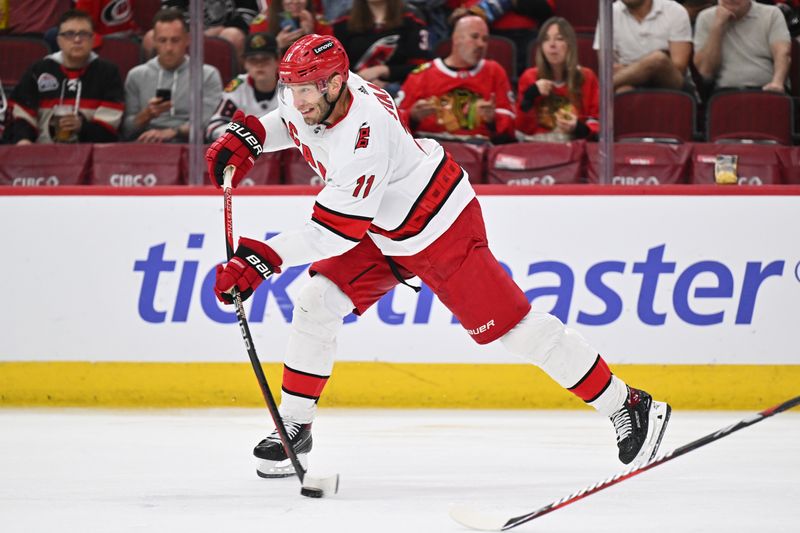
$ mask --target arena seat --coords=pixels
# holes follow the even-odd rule
[[[153,27],[153,19],[155,15],[161,7],[161,0],[136,0],[133,9],[134,20],[141,30],[143,34]]]
[[[266,152],[261,154],[250,173],[240,182],[239,186],[268,185],[277,185],[282,183],[282,168],[284,157],[281,151],[276,152]]]
[[[638,89],[614,95],[614,134],[617,141],[624,139],[639,139],[648,138],[656,141],[679,142],[692,142],[695,130],[696,102],[692,96],[686,92],[662,89]]]
[[[487,149],[486,145],[476,145],[468,143],[449,141],[439,141],[440,144],[452,155],[453,159],[461,165],[469,175],[469,181],[474,184],[484,183],[486,171],[486,155]]]
[[[204,36],[204,63],[216,67],[219,71],[221,78],[223,87],[235,76],[238,74],[238,70],[235,50],[232,44],[224,38]]]
[[[0,185],[25,186],[43,186],[76,185],[85,184],[91,160],[92,144],[33,144],[20,146],[14,145],[6,145],[0,146]]]
[[[508,74],[509,79],[513,85],[517,77],[517,48],[513,41],[509,38],[497,35],[489,35],[489,39],[486,54],[486,58],[491,59],[499,63]],[[438,43],[435,49],[434,55],[441,58],[447,57],[452,52],[452,40],[448,38],[443,40]]]
[[[100,57],[117,65],[123,82],[125,81],[128,72],[134,67],[143,62],[143,54],[141,46],[137,40],[127,37],[104,37],[102,46],[96,51]]]
[[[110,186],[139,186],[180,185],[186,183],[182,170],[185,149],[184,145],[176,144],[107,143],[94,145],[93,161],[90,184]]]
[[[487,183],[492,184],[521,185],[548,185],[581,183],[584,174],[583,163],[585,147],[585,141],[574,141],[565,143],[542,143],[530,142],[502,145],[489,148],[487,159]]]
[[[629,143],[616,143],[614,147],[614,175],[611,180],[611,184],[618,185],[654,185],[686,183],[689,167],[688,163],[692,152],[692,144]],[[586,146],[587,160],[587,175],[589,183],[600,183],[600,173],[599,144],[591,143]]]
[[[295,148],[290,148],[281,151],[282,159],[284,183],[288,185],[307,185],[322,186],[324,183],[321,177],[317,175],[304,158],[299,150]]]
[[[599,18],[599,3],[595,0],[557,0],[555,10],[555,15],[564,18],[572,24],[576,32],[594,32]]]
[[[712,142],[723,140],[748,140],[770,142],[786,145],[792,145],[794,110],[792,98],[788,95],[759,90],[735,90],[715,93],[708,102],[707,115],[707,141]]]
[[[758,185],[781,184],[782,166],[778,155],[781,148],[775,145],[726,143],[722,144],[708,143],[694,145],[694,151],[692,159],[692,184],[716,184],[714,171],[717,155],[736,155],[738,159],[737,164],[738,184],[743,185]]]
[[[43,58],[51,52],[44,39],[22,36],[0,35],[0,81],[5,88],[9,89],[18,84],[27,69],[35,62]]]

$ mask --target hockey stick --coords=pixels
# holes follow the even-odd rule
[[[505,531],[535,519],[639,474],[654,467],[729,435],[734,432],[754,424],[774,415],[800,405],[800,396],[799,396],[753,415],[725,428],[705,436],[653,459],[642,465],[618,473],[611,477],[582,489],[561,499],[546,505],[535,511],[508,519],[496,517],[465,506],[454,506],[450,511],[451,518],[466,527],[477,530],[486,531]]]
[[[338,490],[339,474],[325,478],[316,478],[308,476],[292,446],[280,413],[270,389],[257,354],[244,310],[242,300],[238,290],[235,285],[231,291],[241,332],[252,367],[280,439],[302,485],[301,490],[302,495],[316,498],[320,498],[327,494],[335,494]],[[235,168],[230,165],[224,168],[223,178],[225,230],[227,257],[229,261],[234,256],[234,248],[232,212],[232,180]]]

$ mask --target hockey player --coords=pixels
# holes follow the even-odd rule
[[[220,102],[206,129],[206,137],[210,142],[223,134],[236,111],[241,110],[246,114],[262,115],[277,108],[278,104],[276,96],[278,62],[278,46],[275,38],[267,32],[249,34],[245,44],[244,61],[246,72],[232,79],[225,88]]]
[[[489,250],[480,206],[465,172],[435,140],[414,139],[399,120],[397,108],[386,92],[349,71],[348,57],[337,39],[313,34],[300,39],[286,52],[279,69],[279,109],[259,118],[238,113],[227,132],[211,145],[206,155],[212,180],[221,186],[226,165],[234,166],[233,187],[248,174],[260,152],[297,147],[326,184],[316,199],[311,219],[301,228],[279,234],[265,242],[242,237],[233,258],[224,266],[218,265],[215,291],[221,302],[232,303],[230,291],[236,285],[243,298],[250,296],[263,280],[287,267],[309,263],[311,278],[295,302],[292,329],[285,358],[280,411],[296,453],[304,465],[312,445],[311,427],[318,401],[332,370],[337,335],[348,312],[361,314],[389,290],[415,275],[425,282],[457,318],[476,343],[483,344],[500,340],[509,351],[539,366],[556,381],[613,421],[622,463],[647,460],[655,454],[669,418],[670,407],[631,387],[612,374],[604,360],[579,333],[564,326],[554,315],[532,311],[528,300]],[[294,473],[275,431],[254,448],[259,476],[282,477]]]

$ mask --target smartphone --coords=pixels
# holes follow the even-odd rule
[[[156,90],[156,92],[155,96],[162,99],[162,102],[171,100],[171,90],[166,88],[161,88]]]
[[[283,30],[293,31],[298,29],[299,27],[298,23],[292,16],[289,12],[285,11],[281,13],[280,28]]]

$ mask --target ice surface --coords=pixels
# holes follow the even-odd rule
[[[314,428],[315,448],[310,457],[312,475],[341,474],[340,494],[317,501],[300,496],[297,479],[267,480],[256,477],[250,449],[272,429],[266,409],[147,411],[1,409],[0,414],[0,532],[191,532],[440,533],[467,531],[447,517],[450,504],[475,504],[477,508],[514,515],[531,511],[623,469],[617,460],[611,423],[591,411],[354,410],[320,409]],[[800,413],[788,412],[762,422],[523,526],[516,531],[617,533],[621,531],[735,533],[800,531]],[[661,448],[664,452],[728,425],[749,414],[737,412],[700,413],[675,411]]]

